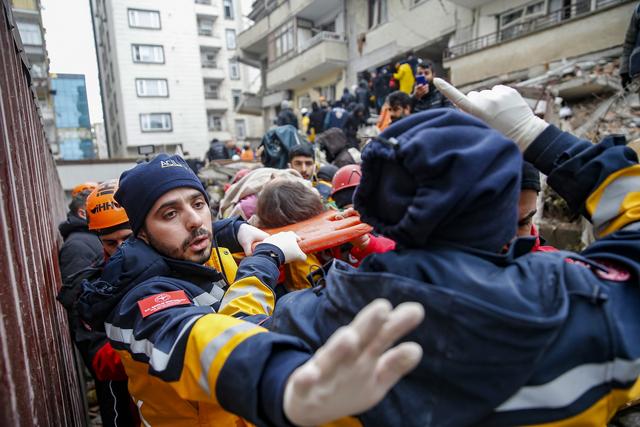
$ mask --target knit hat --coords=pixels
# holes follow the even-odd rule
[[[453,109],[435,109],[409,116],[391,126],[365,148],[362,154],[362,178],[354,197],[355,208],[360,214],[363,221],[371,225],[380,233],[397,241],[400,246],[415,248],[425,247],[429,241],[449,242],[497,253],[516,233],[522,155],[514,143],[476,118]]]
[[[193,188],[201,192],[209,204],[208,195],[199,179],[189,167],[183,158],[177,155],[172,156],[162,153],[149,162],[141,163],[121,174],[119,182],[119,187],[115,195],[115,199],[125,210],[129,219],[134,235],[140,230],[150,209],[159,198],[170,190],[183,187]]]
[[[333,165],[324,165],[318,169],[317,176],[318,178],[326,181],[331,182],[334,176],[338,170],[338,167]]]
[[[534,190],[539,193],[541,189],[539,170],[529,162],[523,161],[522,167],[522,171],[521,190]]]

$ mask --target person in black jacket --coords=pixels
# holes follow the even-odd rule
[[[371,95],[368,86],[367,82],[365,80],[361,80],[358,87],[355,92],[355,95],[357,104],[362,106],[364,111],[364,117],[366,120],[369,116],[369,104],[370,100],[369,99]]]
[[[298,120],[290,105],[290,101],[284,100],[281,103],[281,110],[278,115],[276,123],[277,126],[291,125],[298,129],[299,129]]]
[[[309,124],[309,135],[312,131],[317,135],[324,131],[324,123],[327,112],[327,110],[320,107],[317,102],[313,101],[312,104],[312,110],[309,116],[310,121]]]
[[[231,157],[224,143],[216,138],[213,138],[210,143],[210,147],[206,154],[206,159],[210,162],[214,160],[219,160],[230,159]]]
[[[357,132],[360,126],[364,125],[366,123],[366,119],[365,108],[361,104],[357,104],[353,110],[349,115],[344,124],[343,129],[344,133],[347,138],[347,143],[348,147],[359,148],[359,141],[357,137]]]
[[[432,61],[426,60],[417,65],[417,77],[415,90],[411,98],[412,102],[412,112],[415,113],[428,110],[434,108],[452,108],[451,102],[444,96],[443,96],[435,86],[433,82],[434,77],[436,77]],[[423,84],[419,84],[419,76],[423,76],[425,83]]]
[[[389,84],[391,78],[391,74],[387,66],[385,66],[378,72],[374,79],[373,86],[374,95],[376,99],[376,109],[379,113],[387,97],[391,91]]]
[[[89,231],[87,222],[86,201],[90,191],[84,191],[74,196],[69,206],[69,211],[67,215],[67,220],[59,225],[59,231],[63,238],[64,243],[59,252],[59,263],[61,275],[63,282],[71,275],[80,271],[92,265],[94,261],[102,256],[103,250],[100,240],[96,234]]]

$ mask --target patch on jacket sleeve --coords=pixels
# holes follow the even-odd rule
[[[147,297],[139,301],[138,304],[143,318],[155,313],[171,307],[183,305],[190,305],[191,301],[187,296],[184,290],[178,290],[176,291],[165,292]]]

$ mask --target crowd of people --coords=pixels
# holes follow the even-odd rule
[[[364,77],[352,94],[348,89],[330,106],[321,98],[299,121],[287,100],[282,104],[276,127],[266,134],[256,155],[247,145],[240,152],[233,142],[212,141],[206,160],[260,160],[263,166],[239,171],[227,189],[218,211],[212,213],[204,184],[181,156],[161,154],[104,183],[82,183],[73,190],[67,221],[59,227],[65,241],[59,256],[63,284],[58,298],[67,310],[72,338],[95,382],[103,425],[246,425],[417,426],[606,425],[616,413],[623,414],[640,398],[640,245],[640,166],[636,155],[620,137],[608,136],[596,145],[562,131],[536,116],[518,92],[504,85],[466,95],[435,75],[433,63],[412,57]],[[562,251],[546,244],[533,225],[541,173],[572,210],[591,220],[598,240],[580,253]],[[297,225],[321,228],[339,220],[370,228],[326,228],[344,240],[314,246],[290,228]],[[372,114],[379,114],[380,135],[363,141],[356,133]]]

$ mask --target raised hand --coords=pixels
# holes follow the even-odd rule
[[[479,118],[514,141],[523,152],[547,127],[548,123],[534,115],[533,111],[522,97],[515,89],[502,85],[494,86],[491,90],[475,91],[469,92],[466,96],[456,88],[442,79],[434,78],[434,85],[460,109]]]
[[[284,399],[284,412],[292,423],[299,425],[317,425],[350,415],[358,414],[376,405],[401,378],[416,367],[422,357],[422,349],[416,342],[408,342],[390,347],[400,338],[415,328],[424,319],[424,309],[419,303],[404,303],[393,309],[387,300],[379,299],[366,306],[350,324],[337,330],[312,358],[293,372],[286,385]]]

